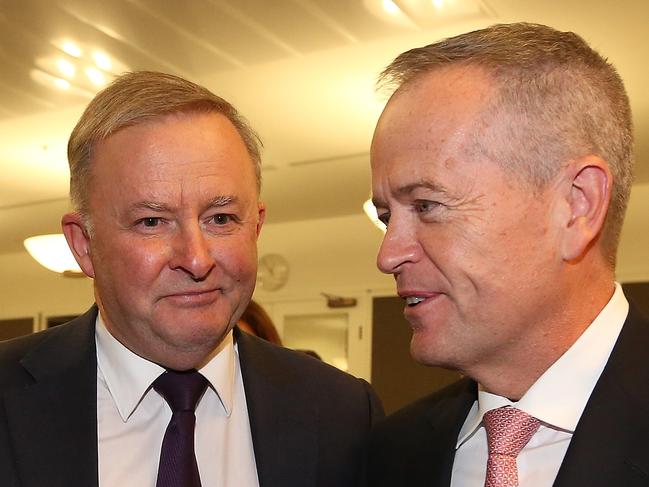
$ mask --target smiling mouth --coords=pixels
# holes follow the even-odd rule
[[[426,299],[424,297],[414,296],[409,296],[405,298],[405,299],[407,306],[412,307],[414,307]]]

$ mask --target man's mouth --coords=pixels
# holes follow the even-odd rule
[[[413,307],[425,300],[425,298],[420,296],[406,296],[405,299],[407,306],[412,307]]]

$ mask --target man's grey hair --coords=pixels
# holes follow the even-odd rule
[[[497,24],[402,53],[379,76],[379,85],[402,91],[430,72],[452,66],[474,67],[483,71],[494,81],[494,94],[482,116],[483,120],[506,120],[507,124],[482,124],[484,128],[478,135],[475,148],[503,167],[507,172],[539,189],[543,189],[565,164],[581,156],[596,155],[606,161],[613,175],[612,197],[602,235],[601,250],[611,266],[615,266],[616,252],[632,182],[633,162],[633,138],[631,108],[623,83],[615,68],[580,37],[572,32],[561,32],[547,26],[527,23]]]
[[[249,124],[230,103],[201,86],[177,76],[158,72],[141,71],[128,73],[118,77],[107,87],[96,95],[87,107],[71,134],[68,145],[68,158],[70,169],[70,194],[73,206],[83,216],[88,226],[88,190],[92,176],[92,159],[97,144],[119,130],[142,123],[173,114],[186,113],[217,113],[226,117],[235,127],[242,139],[254,165],[258,192],[261,185],[261,141]]]

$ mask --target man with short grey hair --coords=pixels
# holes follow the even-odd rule
[[[457,370],[466,378],[399,411],[377,427],[372,439],[370,469],[372,486],[612,486],[648,485],[647,395],[641,392],[649,379],[649,364],[644,358],[649,342],[649,323],[628,303],[615,279],[615,258],[632,179],[632,132],[629,102],[617,71],[577,35],[532,23],[496,25],[402,53],[382,74],[382,83],[397,86],[376,127],[371,150],[373,201],[387,230],[378,255],[379,269],[395,276],[398,293],[405,301],[405,315],[412,327],[411,354],[420,363]]]
[[[3,487],[209,487],[340,486],[355,487],[363,481],[366,439],[381,408],[369,384],[299,352],[284,349],[242,332],[235,325],[251,298],[256,280],[257,240],[266,212],[260,200],[260,145],[256,135],[231,104],[201,86],[173,75],[151,72],[123,74],[92,100],[72,133],[68,148],[74,210],[62,217],[63,232],[82,271],[93,280],[96,304],[81,317],[53,329],[0,344],[0,482]]]

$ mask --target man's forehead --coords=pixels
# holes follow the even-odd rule
[[[496,85],[491,75],[477,66],[460,64],[442,67],[419,75],[396,90],[386,105],[385,113],[405,111],[412,116],[431,116],[448,117],[457,114],[467,115],[481,110],[494,94]]]
[[[392,97],[380,118],[372,143],[370,155],[373,170],[383,165],[407,165],[411,167],[434,162],[447,168],[459,155],[475,152],[476,136],[483,131],[489,116],[488,105],[494,92],[494,85],[483,75],[472,77],[475,68],[464,67],[432,71],[404,87]]]

